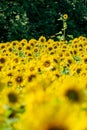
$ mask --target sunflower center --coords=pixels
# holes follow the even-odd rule
[[[50,65],[50,61],[45,61],[44,64],[45,67],[49,67]]]
[[[23,79],[22,76],[18,76],[16,79],[17,82],[20,83],[24,80]]]
[[[68,99],[74,102],[78,102],[79,100],[79,95],[77,91],[75,90],[68,90],[66,93],[66,97],[67,95]]]
[[[43,38],[42,37],[40,41],[43,42],[46,40]]]
[[[78,68],[77,71],[78,75],[81,71],[81,68]]]
[[[0,61],[1,63],[5,63],[5,59],[4,58],[0,58]]]
[[[30,50],[30,46],[27,46],[26,49],[29,50]]]
[[[85,57],[84,62],[87,63],[87,58],[86,59]]]
[[[17,101],[17,95],[14,93],[12,92],[8,94],[8,96],[9,102],[14,103],[18,102]]]

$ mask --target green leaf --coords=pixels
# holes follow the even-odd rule
[[[70,73],[70,71],[67,67],[63,67],[63,71],[60,73],[67,75],[71,74]]]
[[[21,51],[19,51],[19,57],[24,57],[24,53]]]
[[[75,55],[74,57],[73,55],[74,60],[77,61],[81,61],[80,57],[79,57]]]

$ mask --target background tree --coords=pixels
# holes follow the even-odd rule
[[[20,40],[24,38],[28,39],[34,38],[38,39],[41,35],[44,35],[47,39],[51,37],[50,36],[54,35],[60,31],[62,29],[63,23],[60,19],[58,22],[58,18],[59,19],[61,14],[68,14],[69,18],[68,17],[67,23],[66,38],[68,39],[67,34],[75,36],[73,37],[77,37],[80,35],[87,36],[87,2],[84,0],[48,0],[50,1],[44,0],[23,0],[25,1],[20,0],[16,0],[16,2],[10,1],[1,0],[0,3],[0,32],[1,30],[0,37],[0,42],[2,42],[14,40]]]

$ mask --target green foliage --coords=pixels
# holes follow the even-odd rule
[[[77,37],[81,35],[86,36],[87,36],[87,2],[83,0],[48,0],[50,1],[42,0],[26,0],[22,1],[20,0],[16,0],[16,2],[10,1],[1,0],[0,3],[0,42],[10,41],[15,40],[20,40],[23,38],[29,39],[34,38],[38,39],[41,35],[43,35],[47,38],[50,38],[51,35],[55,35],[56,33],[60,32],[63,26],[63,22],[62,20],[58,21],[57,19],[59,19],[61,15],[66,14],[68,14],[69,17],[67,21],[66,38],[67,39],[69,39],[68,35],[73,35],[73,37]]]
[[[81,35],[86,36],[87,36],[87,6],[86,8],[87,2],[86,4],[84,3],[85,1],[83,3],[83,0],[76,0],[75,4],[74,2],[73,4],[73,8],[72,12],[69,17],[68,23],[68,27],[67,34],[71,34],[75,37],[77,37]]]
[[[23,38],[28,38],[28,32],[29,28],[28,23],[28,18],[26,12],[20,4],[15,2],[7,1],[0,1],[0,32],[1,30],[0,35],[0,42],[7,41],[15,40],[15,39],[19,40]]]

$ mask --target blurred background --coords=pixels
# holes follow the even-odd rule
[[[69,40],[67,36],[69,33],[69,35],[73,35],[74,38],[79,36],[82,35],[86,37],[87,37],[87,0],[45,0],[15,0],[17,1],[11,0],[0,0],[0,42],[5,42],[15,40],[20,40],[25,38],[25,39],[29,40],[32,38],[38,39],[41,35],[45,36],[48,40],[52,35],[56,35],[56,33],[60,32],[62,27],[63,27],[63,23],[62,20],[57,20],[59,19],[61,15],[68,14],[67,25],[66,35],[66,39]]]

